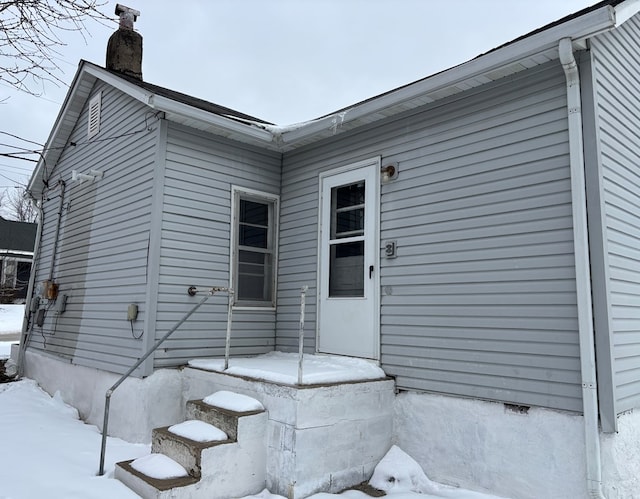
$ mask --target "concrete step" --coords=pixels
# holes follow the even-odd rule
[[[266,442],[267,414],[264,409],[240,412],[208,404],[201,400],[192,400],[187,403],[187,421],[171,427],[154,429],[152,436],[152,455],[166,456],[184,468],[186,476],[166,479],[149,477],[134,468],[131,461],[116,463],[115,477],[145,499],[221,499],[257,494],[266,487]],[[208,438],[203,441],[203,435],[213,436],[217,433],[217,438],[227,437],[223,440]],[[186,427],[195,425],[196,429]]]
[[[206,449],[220,445],[233,443],[235,441],[228,438],[226,434],[212,425],[201,421],[191,420],[180,424],[161,428],[157,428],[152,431],[152,447],[151,452],[164,454],[183,466],[191,476],[198,478],[201,476],[201,468],[202,452]],[[219,431],[221,435],[216,439],[200,439],[196,440],[179,434],[179,429],[187,423],[195,423],[197,422]]]
[[[145,499],[168,499],[176,497],[175,492],[180,489],[189,487],[197,483],[199,479],[189,475],[181,477],[171,478],[153,478],[135,469],[131,464],[136,460],[129,460],[122,462],[116,463],[115,470],[115,478],[119,480],[141,497]]]
[[[212,425],[220,429],[226,433],[231,440],[238,441],[238,418],[249,416],[264,412],[264,409],[252,411],[237,412],[226,408],[213,406],[206,403],[201,399],[197,400],[191,400],[187,402],[186,409],[186,413],[187,419],[193,419],[203,421]]]

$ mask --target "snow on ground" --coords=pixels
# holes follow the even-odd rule
[[[260,356],[249,358],[230,358],[228,370],[224,371],[224,359],[198,359],[188,362],[191,367],[213,371],[245,376],[268,381],[292,385],[297,384],[298,376],[298,354],[277,352],[272,352]],[[303,384],[315,384],[365,380],[382,379],[386,376],[383,370],[373,363],[362,359],[343,357],[333,357],[305,354],[303,358]]]
[[[24,305],[14,305],[0,304],[0,335],[7,334],[16,334],[21,332],[24,310]]]
[[[0,360],[3,359],[9,358],[11,350],[11,345],[15,343],[17,343],[17,341],[0,341]]]
[[[25,380],[0,385],[0,446],[4,450],[0,474],[0,499],[114,499],[131,499],[139,497],[117,480],[111,478],[115,462],[148,454],[149,445],[131,444],[115,438],[109,438],[105,463],[106,475],[101,477],[96,476],[99,466],[101,436],[96,427],[87,425],[80,421],[76,409],[65,404],[57,397],[51,397],[38,387],[34,381]]]
[[[21,332],[24,310],[24,305],[14,305],[0,304],[0,359],[7,359],[10,355],[11,345],[18,342],[13,337]],[[3,335],[5,338],[3,341]],[[6,338],[12,338],[9,340]]]
[[[51,397],[39,388],[34,381],[25,380],[0,385],[0,445],[5,451],[0,469],[0,499],[130,499],[139,497],[112,477],[115,462],[149,455],[149,445],[131,444],[115,438],[109,438],[105,463],[106,475],[101,477],[96,476],[99,463],[101,437],[96,427],[81,422],[75,409],[63,403],[58,396]],[[387,488],[390,499],[431,499],[437,497],[460,499],[491,499],[496,497],[464,490],[451,488],[430,481],[414,460],[395,446],[379,464],[374,475],[377,485]],[[330,494],[315,494],[312,499],[326,499],[337,497],[344,499],[370,499],[363,492],[348,491],[338,496]],[[167,472],[163,463],[154,463],[155,459],[148,459],[147,466],[163,475]],[[262,499],[284,499],[264,491],[251,498]]]

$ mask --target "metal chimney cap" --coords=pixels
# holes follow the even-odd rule
[[[116,4],[115,11],[115,15],[120,15],[124,13],[131,13],[134,17],[134,21],[136,21],[138,16],[140,16],[140,11],[134,9],[120,4]]]
[[[136,10],[120,4],[116,4],[115,10],[115,14],[120,17],[120,28],[133,29],[133,22],[137,21],[137,17],[140,16],[140,11]]]

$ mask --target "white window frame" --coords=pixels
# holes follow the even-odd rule
[[[276,306],[278,263],[279,223],[279,213],[280,199],[279,195],[232,185],[231,190],[231,220],[230,243],[230,286],[236,293],[238,278],[238,260],[239,246],[238,242],[239,232],[239,208],[241,198],[266,203],[271,203],[273,207],[272,214],[273,218],[272,225],[268,228],[271,232],[273,262],[272,263],[272,294],[271,301],[260,302],[256,301],[243,301],[238,299],[237,292],[234,296],[233,309],[246,309],[275,310]]]

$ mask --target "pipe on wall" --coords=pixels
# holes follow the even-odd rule
[[[577,297],[578,322],[585,440],[587,487],[590,497],[604,499],[602,488],[602,467],[600,451],[600,436],[598,424],[598,400],[595,355],[595,338],[593,324],[593,316],[586,202],[586,191],[582,125],[581,99],[579,69],[573,53],[572,39],[565,38],[559,41],[559,55],[566,79],[571,181],[572,211]]]

